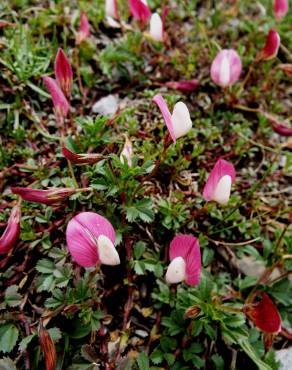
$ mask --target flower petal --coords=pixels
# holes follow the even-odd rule
[[[226,175],[230,176],[232,184],[235,180],[235,171],[234,166],[230,163],[222,159],[219,159],[216,163],[208,178],[203,191],[203,198],[208,201],[213,200],[214,200],[214,194],[216,190],[218,184],[221,178]]]
[[[224,175],[226,176],[221,177],[214,191],[213,196],[213,200],[219,203],[220,204],[225,205],[227,204],[230,197],[232,181],[231,177],[228,175]]]
[[[276,19],[279,20],[286,15],[289,9],[289,5],[288,0],[274,0],[274,14]]]
[[[273,302],[267,294],[263,292],[262,300],[258,303],[256,305],[249,313],[255,324],[258,328],[264,332],[269,333],[277,333],[281,331],[281,318],[276,306],[275,306]]]
[[[174,142],[176,142],[176,139],[173,126],[171,113],[170,112],[164,99],[161,94],[158,94],[153,97],[153,101],[157,104],[162,114],[167,127],[171,137]]]
[[[150,20],[150,34],[153,40],[162,42],[164,37],[163,32],[163,23],[161,18],[158,13],[153,13]]]
[[[272,28],[269,32],[266,42],[266,43],[262,51],[260,52],[259,57],[260,60],[266,60],[264,61],[270,60],[277,56],[278,50],[280,46],[280,37],[277,31],[273,29]]]
[[[192,127],[192,122],[191,120],[189,111],[186,105],[182,102],[179,102],[175,104],[173,111],[172,118],[172,122],[175,138],[177,139],[182,136],[186,135],[190,130]]]
[[[66,231],[66,235],[67,245],[70,253],[74,260],[80,265],[84,267],[88,267],[95,266],[98,261],[99,261],[96,241],[90,233],[88,229],[78,222],[75,216],[68,224]]]
[[[112,242],[108,237],[104,235],[100,235],[97,240],[97,247],[98,251],[99,259],[102,264],[114,266],[120,264],[120,260],[119,255]]]
[[[181,256],[174,258],[169,265],[165,277],[167,282],[172,284],[173,283],[178,283],[184,281],[186,277],[186,263],[185,261]]]
[[[57,82],[64,93],[68,98],[69,96],[70,98],[73,79],[73,74],[71,65],[67,57],[64,52],[61,48],[59,48],[55,61],[54,70],[55,68],[55,75]]]

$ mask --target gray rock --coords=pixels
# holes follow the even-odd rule
[[[92,111],[101,115],[108,115],[112,116],[113,115],[117,112],[118,108],[118,98],[114,95],[109,95],[107,96],[102,98],[95,103],[92,108]]]

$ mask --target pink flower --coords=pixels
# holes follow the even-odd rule
[[[274,14],[276,19],[279,20],[286,15],[289,9],[289,5],[288,0],[274,0]]]
[[[62,154],[70,161],[75,164],[81,165],[92,164],[93,164],[99,161],[102,157],[100,154],[91,153],[79,154],[78,152],[78,154],[71,151],[68,148],[64,147],[62,149]]]
[[[115,265],[120,264],[120,258],[114,246],[116,236],[114,229],[109,221],[105,218],[93,212],[82,212],[69,221],[67,228],[66,235],[67,245],[70,253],[74,260],[80,265],[84,267],[88,267],[95,266],[97,263],[109,265]]]
[[[141,22],[141,26],[143,27],[144,25],[148,20],[151,16],[151,12],[148,6],[140,0],[129,0],[130,11],[133,17],[139,21]]]
[[[264,60],[266,61],[272,59],[277,56],[278,51],[280,44],[280,37],[278,33],[273,29],[272,28],[269,32],[266,42],[266,43],[263,49],[260,53],[258,59],[259,60]]]
[[[44,82],[48,90],[51,95],[53,102],[55,115],[58,122],[61,124],[65,121],[64,120],[68,113],[69,109],[69,104],[65,96],[55,80],[53,78],[47,77],[43,77]]]
[[[71,94],[72,85],[73,81],[73,74],[71,65],[63,50],[59,48],[55,61],[55,74],[56,80],[58,84],[66,96],[69,98]]]
[[[214,83],[222,87],[230,86],[238,80],[241,73],[242,67],[241,61],[239,56],[235,50],[231,49],[224,49],[218,53],[213,62],[211,66],[211,77]]]
[[[76,189],[66,188],[59,189],[55,188],[51,188],[46,190],[35,189],[31,188],[13,187],[12,186],[11,191],[15,194],[20,195],[24,200],[34,202],[42,203],[48,205],[52,205],[64,200],[73,194],[76,193]]]
[[[169,283],[178,283],[184,281],[189,285],[193,286],[198,285],[200,281],[201,267],[201,258],[200,247],[198,239],[190,235],[185,235],[181,234],[174,237],[170,244],[169,257],[171,262],[168,267],[166,274],[166,281]]]
[[[191,92],[197,89],[199,85],[199,81],[195,79],[191,79],[193,80],[188,80],[174,81],[166,82],[165,85],[166,86],[172,89],[174,89],[183,92]]]
[[[123,164],[125,160],[126,157],[127,162],[129,167],[132,167],[132,165],[133,149],[131,141],[126,137],[126,140],[124,146],[120,155],[120,160]]]
[[[105,0],[105,12],[106,16],[112,18],[117,19],[119,18],[118,13],[117,0]]]
[[[255,304],[251,307],[247,306],[244,308],[244,312],[252,319],[256,327],[257,327],[264,332],[270,334],[278,334],[281,330],[281,318],[276,306],[275,306],[273,302],[267,294],[264,292],[261,301]]]
[[[155,13],[151,15],[150,22],[150,35],[152,39],[156,41],[163,42],[164,38],[164,25],[162,20],[158,13]]]
[[[90,25],[86,13],[82,12],[81,11],[80,18],[79,31],[77,35],[76,42],[77,45],[79,45],[90,36]]]
[[[216,163],[208,178],[203,191],[203,197],[207,202],[212,200],[218,202],[219,204],[226,205],[230,197],[231,187],[232,184],[235,180],[235,171],[234,166],[230,163],[220,158]]]
[[[173,141],[176,142],[176,139],[187,134],[192,127],[192,122],[190,118],[190,114],[188,108],[183,102],[179,102],[175,104],[172,115],[170,112],[164,99],[160,93],[154,96],[153,100],[158,106],[162,114],[170,134]]]
[[[8,220],[7,226],[2,235],[0,239],[0,254],[7,254],[13,247],[17,241],[19,237],[20,233],[20,221],[21,213],[20,208],[17,204],[17,206],[13,207],[10,216]]]

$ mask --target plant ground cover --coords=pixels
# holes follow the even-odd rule
[[[161,12],[168,5],[170,10],[166,17],[164,42],[156,42],[149,37],[147,24],[141,29],[141,24],[130,16],[128,1],[117,1],[121,22],[119,28],[111,27],[105,17],[104,0],[54,1],[2,0],[0,6],[0,190],[0,218],[1,236],[5,229],[13,207],[21,207],[21,231],[19,239],[8,252],[0,256],[0,369],[167,369],[176,370],[199,369],[279,369],[274,351],[290,347],[292,321],[291,261],[292,253],[291,211],[292,138],[276,133],[280,120],[288,124],[291,117],[292,76],[279,66],[292,64],[292,11],[279,21],[274,20],[272,1],[147,1],[151,11]],[[77,264],[68,251],[66,237],[67,224],[79,213],[89,211],[105,216],[115,228],[120,265],[85,268]],[[200,283],[196,285],[166,283],[165,275],[169,261],[169,244],[178,233],[192,235],[199,239],[202,262]],[[72,66],[74,79],[70,102],[70,112],[61,124],[43,80],[44,76],[54,77],[54,62],[59,48],[63,49]],[[203,199],[203,189],[209,174],[219,158],[232,163],[237,171],[228,204],[223,205]],[[152,100],[156,94],[162,94],[171,109],[178,100],[186,103],[191,115],[192,129],[174,143],[170,140],[160,111]],[[237,50],[242,62],[241,78],[232,86],[224,88],[215,85],[210,76],[210,65],[221,48]],[[281,315],[282,328],[274,335],[262,331],[252,313],[266,292]],[[11,187],[73,189],[72,195],[52,204],[26,201],[11,192]],[[282,38],[277,58],[254,63],[271,27],[276,29]],[[100,157],[93,164],[77,165],[65,158],[62,146],[76,153],[97,153]],[[75,43],[82,12],[87,15],[91,33],[79,44]],[[181,93],[167,82],[198,79],[198,87],[192,91]],[[113,95],[110,115],[102,115],[94,103],[109,94]],[[120,154],[130,139],[133,152],[130,163]],[[268,318],[273,321],[273,312],[268,310]]]

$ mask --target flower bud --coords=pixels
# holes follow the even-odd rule
[[[213,62],[211,66],[211,77],[214,83],[222,87],[232,86],[239,78],[240,74],[241,74],[242,66],[240,58],[236,51],[232,49],[224,49],[218,53]]]
[[[189,285],[193,286],[198,285],[200,281],[201,269],[201,258],[200,247],[198,239],[190,235],[181,235],[174,236],[174,238],[170,244],[169,257],[171,262],[168,267],[165,278],[168,283],[178,283],[184,281]]]
[[[55,116],[58,123],[63,124],[69,110],[69,104],[67,100],[62,91],[55,80],[53,78],[47,77],[43,77],[44,82],[47,88],[51,95],[53,101],[54,109]]]
[[[219,159],[216,163],[208,178],[205,186],[203,192],[203,197],[207,202],[212,200],[218,202],[219,204],[226,205],[230,197],[232,183],[235,181],[235,170],[233,165],[225,160]]]
[[[57,358],[55,346],[53,341],[48,331],[41,324],[39,330],[39,340],[41,348],[45,358],[45,362],[46,370],[55,370],[56,368],[56,364]]]
[[[59,48],[55,61],[55,76],[58,84],[64,93],[67,97],[68,98],[70,98],[73,80],[73,74],[71,65],[63,50]]]
[[[67,245],[70,253],[74,260],[80,265],[84,267],[91,267],[96,265],[97,263],[109,265],[115,265],[120,264],[120,258],[114,246],[115,240],[116,239],[115,232],[110,222],[105,218],[93,212],[83,212],[72,218],[67,226],[66,235]]]
[[[80,19],[79,30],[76,39],[76,44],[79,45],[90,36],[90,26],[87,15],[83,12],[82,11],[80,15]]]
[[[16,205],[11,211],[11,213],[5,230],[0,239],[0,254],[6,254],[13,248],[19,237],[20,233],[20,221],[21,213],[19,205]]]
[[[176,142],[176,139],[185,135],[189,132],[192,127],[192,122],[190,118],[190,114],[188,108],[183,102],[179,102],[175,104],[172,115],[171,114],[163,97],[159,94],[154,96],[153,100],[158,106],[162,114],[167,127],[169,131],[171,137],[174,142]]]
[[[101,160],[102,156],[103,155],[92,153],[87,153],[83,154],[75,153],[69,150],[68,148],[64,147],[62,149],[62,154],[71,162],[78,165],[82,165],[93,164]]]
[[[269,32],[266,42],[266,43],[263,49],[259,54],[257,60],[262,60],[267,61],[272,59],[276,57],[277,55],[280,44],[280,37],[276,30],[271,29]]]
[[[181,92],[191,92],[197,89],[199,85],[199,81],[195,79],[191,79],[193,80],[183,80],[175,82],[176,81],[165,82],[167,83],[163,84],[169,88],[177,90]]]
[[[279,20],[286,15],[289,9],[289,5],[288,0],[274,0],[274,14],[276,19]]]
[[[126,137],[126,140],[124,146],[120,155],[120,160],[123,164],[124,162],[124,158],[126,158],[127,162],[129,167],[132,167],[132,165],[133,149],[131,141]]]
[[[140,0],[129,0],[130,11],[133,17],[139,21],[140,21],[142,28],[151,16],[151,12],[148,6]]]
[[[70,188],[65,188],[59,189],[55,188],[51,188],[47,190],[43,190],[30,188],[12,187],[11,190],[13,193],[21,196],[23,200],[34,202],[43,203],[41,204],[51,205],[55,204],[64,200],[73,194],[76,193],[76,189]]]

